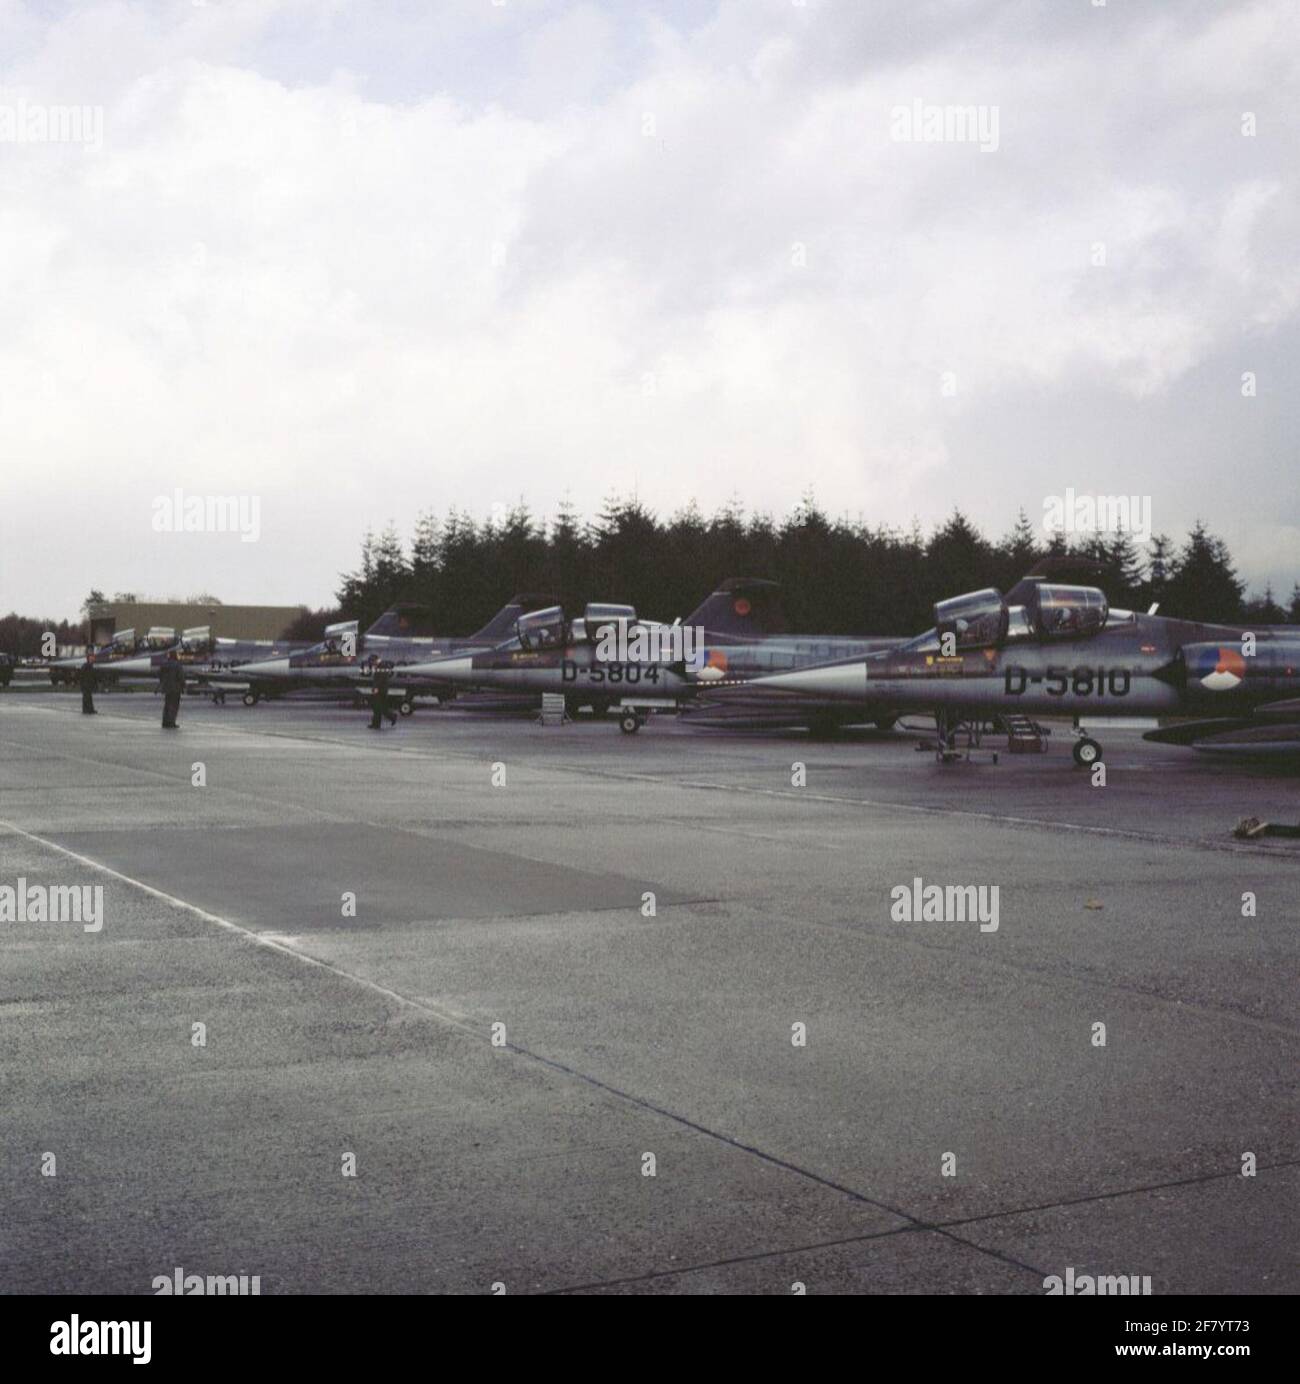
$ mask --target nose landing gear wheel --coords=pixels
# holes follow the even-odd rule
[[[242,699],[244,705],[248,707],[255,706],[259,700],[259,694],[252,691],[248,691],[243,694]]]
[[[1072,752],[1075,763],[1080,766],[1086,768],[1090,767],[1102,758],[1102,747],[1098,742],[1088,737],[1082,737],[1075,742]]]
[[[399,712],[403,717],[407,717],[413,714],[414,709],[414,703],[409,700],[403,700],[399,705]]]
[[[620,730],[626,734],[635,734],[640,728],[642,723],[640,717],[632,713],[626,713],[620,719]]]

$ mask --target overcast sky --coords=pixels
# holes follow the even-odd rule
[[[523,498],[543,517],[565,496],[589,515],[615,490],[669,514],[694,496],[707,511],[731,498],[783,515],[809,486],[827,511],[927,529],[958,505],[994,536],[1059,493],[1150,495],[1154,527],[1180,537],[1198,515],[1229,542],[1245,578],[1287,596],[1300,571],[1297,363],[1300,358],[1300,11],[1293,2],[925,0],[617,0],[167,0],[106,3],[0,0],[0,610],[72,617],[90,586],[160,595],[208,590],[228,602],[327,604],[365,529],[455,504],[483,515]],[[261,535],[154,533],[155,496],[186,493],[258,497]],[[984,106],[997,142],[903,140],[896,107]],[[40,113],[61,105],[96,109],[76,139],[40,139]]]

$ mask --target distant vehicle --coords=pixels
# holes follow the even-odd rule
[[[1112,609],[1099,587],[1059,583],[1048,573],[1028,576],[1005,597],[992,587],[937,603],[932,628],[897,649],[766,677],[748,686],[750,695],[827,697],[853,704],[866,716],[878,709],[932,714],[936,724],[935,753],[944,762],[960,757],[957,738],[964,735],[967,751],[991,730],[1015,731],[1017,721],[1041,733],[1033,717],[1052,714],[1073,717],[1077,737],[1073,749],[1075,763],[1088,767],[1103,757],[1102,745],[1080,729],[1080,719],[1196,717],[1193,721],[1147,731],[1146,740],[1185,745],[1211,754],[1266,757],[1300,755],[1300,628],[1293,626],[1225,626]]]

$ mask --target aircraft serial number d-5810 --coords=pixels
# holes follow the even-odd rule
[[[1080,666],[1070,669],[1059,666],[1049,666],[1041,673],[1031,673],[1025,668],[1009,664],[1004,671],[1004,693],[1009,696],[1022,695],[1028,688],[1041,686],[1049,696],[1064,696],[1068,691],[1076,696],[1123,697],[1130,692],[1131,677],[1129,669]]]

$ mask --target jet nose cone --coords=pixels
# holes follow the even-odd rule
[[[474,660],[472,655],[463,655],[439,660],[433,660],[402,671],[409,675],[413,673],[419,676],[455,683],[469,683],[474,681]]]
[[[119,676],[129,676],[150,675],[156,671],[149,656],[125,659],[104,666],[109,667]]]
[[[747,685],[747,690],[758,689],[780,693],[789,693],[850,700],[864,700],[867,692],[867,671],[864,663],[856,663],[798,670],[757,679]]]

